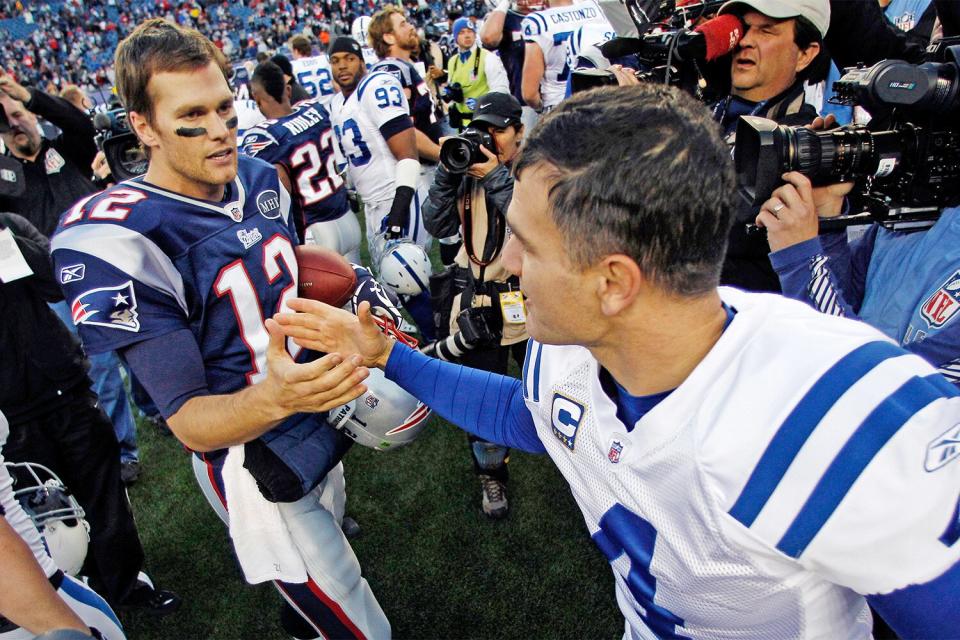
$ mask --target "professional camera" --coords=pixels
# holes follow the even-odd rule
[[[104,112],[98,112],[93,115],[93,124],[98,131],[96,142],[99,149],[103,151],[114,178],[119,182],[146,173],[148,161],[138,140],[128,126],[126,110],[121,107],[117,107]]]
[[[496,343],[501,339],[501,332],[497,325],[497,310],[491,307],[470,307],[461,311],[457,318],[458,331],[447,337],[424,347],[421,352],[432,357],[447,361],[455,361],[469,351]]]
[[[637,16],[649,16],[633,2],[626,5],[638,29],[639,37],[617,37],[599,46],[606,61],[616,61],[634,69],[637,80],[677,86],[703,101],[713,100],[721,92],[718,82],[712,82],[706,64],[725,55],[734,49],[746,31],[738,16],[730,14],[719,16],[697,25],[696,20],[709,11],[716,11],[720,3],[698,3],[698,11],[685,7],[677,8],[671,3],[664,3],[654,14],[666,17],[657,23]],[[616,77],[609,71],[598,69],[575,69],[571,74],[571,88],[574,93],[600,86],[617,84]],[[596,67],[606,62],[591,60]]]
[[[780,176],[786,171],[797,171],[809,177],[815,186],[856,180],[852,201],[862,213],[838,224],[855,224],[865,217],[898,228],[929,226],[944,207],[960,205],[960,38],[950,38],[930,47],[926,62],[916,65],[897,60],[884,60],[869,68],[850,68],[834,86],[836,104],[863,106],[872,116],[871,124],[847,126],[827,131],[815,131],[801,127],[779,126],[764,118],[742,117],[736,133],[735,161],[741,194],[754,206],[763,203],[781,182]]]
[[[480,149],[481,145],[496,154],[495,143],[491,135],[486,131],[468,126],[459,136],[450,138],[444,141],[440,148],[439,161],[450,173],[458,174],[466,172],[469,167],[474,164],[486,162],[487,158]]]
[[[440,98],[445,102],[463,103],[465,99],[462,86],[458,83],[452,83],[443,88],[440,93]]]

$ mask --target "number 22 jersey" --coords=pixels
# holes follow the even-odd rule
[[[204,361],[208,389],[215,394],[231,393],[265,378],[268,335],[263,322],[284,307],[287,299],[296,296],[297,266],[294,250],[297,238],[290,212],[290,197],[278,180],[276,169],[265,162],[240,155],[237,176],[227,187],[223,202],[197,200],[150,185],[139,176],[81,201],[63,216],[52,243],[55,270],[86,348],[91,354],[114,350],[187,328],[194,335]]]

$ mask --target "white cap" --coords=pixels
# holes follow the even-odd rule
[[[717,14],[731,13],[734,5],[744,5],[771,18],[784,19],[802,16],[811,22],[820,31],[821,37],[825,37],[829,27],[830,19],[830,6],[828,0],[731,0],[722,5]]]

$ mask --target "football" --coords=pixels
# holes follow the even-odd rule
[[[298,293],[300,297],[316,300],[339,308],[349,301],[355,289],[357,280],[353,269],[344,257],[329,249],[314,245],[302,245],[295,248],[299,272],[298,281]]]

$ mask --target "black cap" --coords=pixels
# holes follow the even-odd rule
[[[348,36],[340,36],[334,40],[327,54],[331,56],[337,53],[351,53],[362,59],[363,57],[361,46],[356,40]]]
[[[522,109],[518,100],[511,94],[499,92],[490,92],[479,98],[477,102],[477,107],[471,119],[471,124],[481,122],[489,124],[499,128],[505,128],[512,124],[519,124],[521,120]]]
[[[284,74],[291,77],[294,75],[291,61],[285,56],[281,54],[277,54],[271,57],[270,61],[277,65],[282,70]]]

